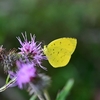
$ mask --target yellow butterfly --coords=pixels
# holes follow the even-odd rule
[[[71,56],[75,50],[77,43],[77,39],[73,38],[67,38],[63,37],[65,38],[60,38],[55,40],[51,42],[46,46],[45,44],[44,47],[43,51],[47,58],[50,64],[55,68],[62,67],[67,65],[71,57]]]

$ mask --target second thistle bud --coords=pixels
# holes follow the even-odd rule
[[[2,45],[0,48],[0,62],[4,68],[4,71],[7,72],[8,70],[12,70],[14,65],[15,65],[16,61],[18,58],[18,56],[16,52],[18,50],[14,49],[7,51],[6,51],[5,47],[4,49]]]

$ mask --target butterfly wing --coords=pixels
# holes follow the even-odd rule
[[[52,48],[58,47],[66,49],[71,55],[75,50],[77,44],[77,40],[74,38],[60,38],[58,39],[57,39],[48,44],[47,49]]]
[[[58,67],[62,67],[68,64],[69,61],[71,57],[71,55],[69,55],[69,54],[65,49],[61,49],[61,48],[56,47],[54,48],[51,49],[51,48],[47,50],[46,55],[50,64],[54,67],[57,68]]]
[[[58,67],[62,67],[68,64],[69,60],[70,60],[71,56],[74,51],[76,47],[76,42],[77,44],[76,39],[70,38],[59,38],[61,39],[57,39],[55,40],[50,43],[49,44],[46,48],[46,45],[44,48],[44,52],[46,55],[50,64],[54,67],[57,68]]]

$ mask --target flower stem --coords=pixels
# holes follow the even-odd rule
[[[8,82],[10,77],[9,73],[6,79],[6,85]]]
[[[34,94],[30,99],[31,100],[35,100],[37,97],[38,96]]]
[[[47,91],[48,90],[44,90],[44,95],[46,100],[50,100],[50,97]]]
[[[2,87],[0,88],[0,92],[2,92],[8,88],[15,83],[16,79],[16,77],[11,80],[6,84]]]

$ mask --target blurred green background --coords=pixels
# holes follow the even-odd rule
[[[73,37],[77,38],[78,42],[77,47],[69,63],[66,67],[56,69],[52,68],[48,62],[47,61],[43,63],[43,66],[46,66],[49,70],[45,73],[48,75],[52,78],[52,82],[50,87],[49,90],[50,95],[52,99],[50,100],[55,100],[56,96],[65,84],[70,78],[74,78],[75,82],[75,83],[67,99],[65,100],[100,100],[100,0],[0,0],[0,45],[4,44],[2,45],[9,50],[9,49],[20,46],[17,39],[16,38],[17,36],[21,36],[20,32],[27,32],[27,34],[31,33],[36,35],[36,40],[41,41],[45,44],[47,44],[53,40],[60,37]],[[20,90],[17,88],[10,88],[8,89],[2,93],[0,93],[0,96],[1,100],[29,100],[30,96],[28,94],[25,90]],[[2,86],[5,82],[6,74],[2,71],[1,67],[0,74],[0,86]]]

